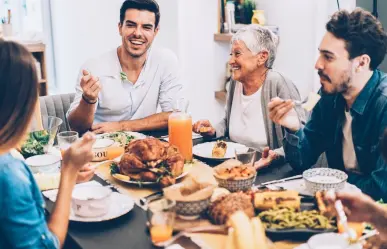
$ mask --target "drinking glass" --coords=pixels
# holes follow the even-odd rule
[[[187,113],[187,109],[189,104],[188,100],[181,98],[175,102],[174,107],[174,111],[169,117],[168,123],[168,127],[169,143],[176,146],[186,161],[192,161],[192,150],[193,146],[192,135],[192,119],[191,115]]]
[[[164,198],[163,198],[150,202],[147,206],[147,213],[149,229],[152,242],[155,244],[169,240],[172,237],[174,221],[175,221],[175,205],[176,205],[175,201]]]
[[[68,149],[71,145],[73,143],[79,139],[79,135],[78,132],[74,131],[63,131],[65,132],[60,132],[57,136],[58,146],[61,152],[63,158],[64,151]]]
[[[242,163],[242,164],[250,166],[254,166],[253,165],[255,161],[256,154],[256,150],[252,148],[243,147],[241,148],[237,148],[235,149],[235,153],[236,159]]]

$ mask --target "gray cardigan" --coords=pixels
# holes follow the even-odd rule
[[[264,119],[265,128],[269,149],[274,149],[279,155],[284,156],[283,145],[283,140],[285,132],[283,127],[271,121],[267,107],[271,99],[275,97],[279,97],[283,99],[289,99],[300,100],[300,96],[298,90],[291,80],[287,78],[280,73],[274,70],[269,70],[267,74],[266,79],[262,87],[261,106]],[[228,93],[225,111],[225,116],[216,127],[216,137],[229,136],[229,126],[236,81],[231,80],[230,87]],[[304,124],[306,119],[306,112],[300,107],[296,107],[295,109],[299,116],[301,123]]]

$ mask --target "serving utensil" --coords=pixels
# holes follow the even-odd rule
[[[116,161],[112,160],[105,160],[107,161],[103,161],[95,164],[91,166],[92,169],[96,169],[100,166],[110,162],[110,163],[114,163]]]
[[[142,206],[146,206],[149,202],[162,196],[163,196],[163,191],[158,191],[160,192],[156,192],[149,195],[145,197],[139,199],[140,203]]]

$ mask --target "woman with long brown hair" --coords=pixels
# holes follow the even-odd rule
[[[30,170],[25,163],[11,156],[10,151],[21,143],[26,134],[38,99],[38,81],[33,56],[23,46],[13,42],[0,40],[0,176],[0,248],[59,248],[63,246],[67,232],[70,208],[71,194],[76,182],[79,170],[92,159],[91,147],[95,140],[94,135],[87,133],[82,139],[75,143],[64,153],[61,169],[61,177],[58,196],[50,219],[46,222],[44,214],[44,201],[37,185]]]

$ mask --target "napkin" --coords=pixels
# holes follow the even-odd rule
[[[51,201],[54,202],[55,202],[57,197],[58,191],[58,189],[55,189],[51,190],[43,191],[42,194]],[[81,183],[76,185],[75,188],[82,186],[101,186],[103,185],[94,180],[89,182]]]

